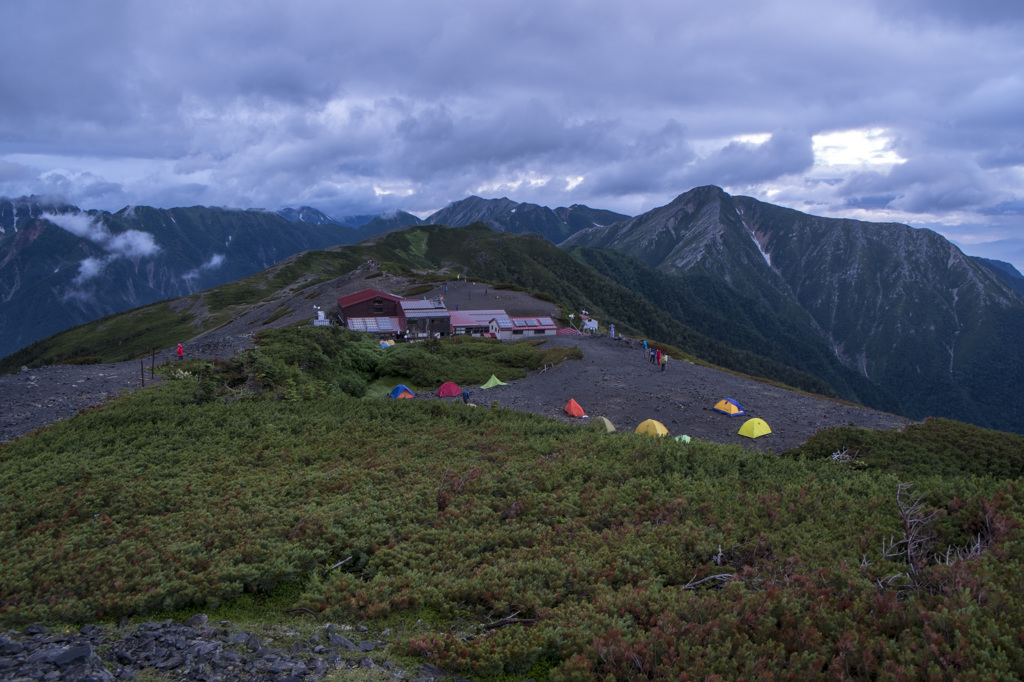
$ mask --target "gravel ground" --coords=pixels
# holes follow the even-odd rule
[[[505,386],[486,390],[471,388],[471,402],[489,406],[494,399],[505,407],[537,413],[572,423],[585,424],[598,415],[608,418],[619,431],[631,431],[645,419],[654,419],[664,424],[672,436],[686,435],[719,443],[735,443],[760,450],[781,452],[801,444],[820,429],[848,425],[880,429],[901,428],[910,421],[891,414],[786,390],[725,372],[670,358],[665,372],[649,362],[639,345],[628,339],[614,340],[608,337],[557,337],[547,343],[580,346],[584,356],[582,360],[571,360]],[[773,433],[754,440],[737,434],[742,423],[749,417],[759,417],[769,424]],[[725,397],[736,399],[747,410],[747,417],[732,418],[714,411],[712,406]],[[572,397],[587,413],[587,418],[570,418],[562,408]]]
[[[494,400],[507,407],[582,424],[597,416],[605,416],[621,431],[631,431],[642,421],[651,417],[663,423],[673,436],[684,434],[721,443],[734,443],[778,453],[800,444],[820,429],[843,425],[884,429],[899,428],[910,422],[902,417],[785,390],[724,372],[671,359],[666,372],[649,363],[634,340],[603,337],[561,337],[549,338],[548,344],[577,345],[583,350],[583,360],[570,360],[507,385],[487,390],[471,387],[471,401],[487,407]],[[111,364],[43,367],[0,377],[0,444],[107,401],[160,380],[150,374],[151,365],[174,360],[174,341],[153,358]],[[338,297],[370,287],[399,292],[416,283],[392,276],[376,277],[376,269],[368,264],[344,278],[280,296],[245,313],[227,325],[184,341],[188,357],[225,358],[252,344],[252,332],[315,318],[315,304],[332,314]],[[495,290],[483,285],[462,281],[443,284],[423,296],[445,295],[448,308],[473,309],[501,308],[513,315],[558,315],[557,307],[517,292]],[[771,426],[772,433],[754,441],[736,434],[744,418],[729,418],[710,409],[725,396],[738,400],[752,417],[761,417]],[[572,397],[586,410],[588,418],[572,419],[561,410]],[[285,304],[290,305],[290,312],[267,325],[265,321]]]

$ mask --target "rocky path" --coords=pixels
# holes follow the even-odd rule
[[[197,682],[294,682],[319,680],[330,674],[336,679],[360,672],[356,679],[397,680],[461,680],[428,663],[411,672],[381,658],[380,651],[388,642],[365,638],[359,628],[329,624],[318,627],[307,637],[288,627],[276,627],[271,637],[235,628],[229,621],[212,624],[200,613],[181,624],[170,620],[115,627],[87,625],[77,629],[50,629],[36,624],[20,632],[0,632],[0,682],[33,682],[55,680],[66,682],[110,682],[134,679],[140,672],[150,672],[148,679],[168,679]]]

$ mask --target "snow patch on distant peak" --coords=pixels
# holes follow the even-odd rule
[[[765,261],[769,267],[772,267],[771,254],[765,250],[757,239],[755,235],[751,232],[751,237]]]
[[[746,229],[753,242],[754,242],[765,261],[770,268],[772,267],[771,254],[763,246],[761,242],[758,238],[758,233],[751,227],[743,216],[742,211],[738,210],[737,211],[741,218],[741,222]],[[765,235],[763,238],[766,244],[767,240]]]

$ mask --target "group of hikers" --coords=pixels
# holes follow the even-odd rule
[[[650,363],[660,367],[661,371],[666,371],[669,357],[667,353],[664,353],[661,349],[649,348],[646,339],[643,343],[644,352],[649,358]]]

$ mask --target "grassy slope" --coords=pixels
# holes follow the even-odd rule
[[[123,313],[107,316],[35,342],[0,360],[0,373],[16,372],[21,366],[35,367],[68,362],[114,362],[141,357],[156,349],[167,347],[170,339],[187,339],[195,334],[194,317],[191,313],[179,311],[167,301],[142,307]]]
[[[719,675],[727,679],[831,676],[975,679],[1024,675],[1024,610],[1018,588],[1024,554],[1020,533],[1024,512],[1017,484],[1024,446],[1020,437],[932,421],[905,437],[885,433],[861,465],[834,464],[825,450],[845,444],[863,449],[864,433],[840,431],[805,456],[779,458],[698,441],[687,445],[624,434],[611,436],[531,415],[431,401],[391,401],[309,393],[305,384],[232,402],[216,399],[196,405],[197,377],[184,376],[0,448],[0,620],[9,625],[41,620],[77,621],[190,607],[210,611],[241,596],[287,586],[288,603],[335,621],[362,621],[390,642],[389,657],[424,656],[446,668],[479,678],[523,675],[556,680]],[[904,532],[895,496],[898,482],[909,482],[935,516],[923,565],[909,566],[906,555],[882,556],[881,542]],[[981,541],[978,555],[937,566],[930,556],[969,545]],[[481,625],[514,614],[530,621],[486,631]],[[293,367],[311,365],[309,349],[292,356]],[[949,446],[968,441],[973,461]]]

